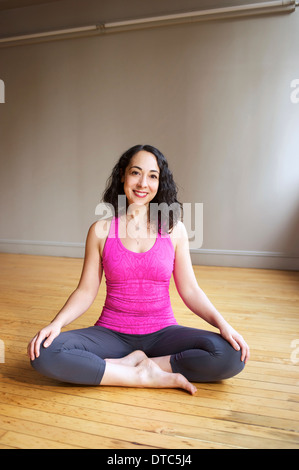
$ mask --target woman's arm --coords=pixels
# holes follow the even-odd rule
[[[175,259],[173,275],[178,292],[180,296],[188,308],[193,312],[213,326],[219,329],[222,336],[238,351],[241,347],[242,352],[241,359],[247,361],[249,358],[249,350],[248,346],[240,334],[235,331],[222,316],[210,301],[206,295],[199,286],[196,279],[193,268],[190,255],[188,237],[186,229],[183,223],[179,222],[172,236],[175,247]]]
[[[92,304],[98,292],[102,276],[102,268],[100,256],[100,247],[102,240],[97,236],[96,231],[97,222],[90,227],[86,241],[84,262],[80,279],[77,287],[70,296],[65,304],[49,325],[38,332],[28,345],[28,354],[31,360],[39,356],[40,346],[41,342],[46,338],[48,339],[44,344],[45,347],[49,346],[52,342],[60,333],[61,329],[69,324],[85,313]]]
[[[80,279],[77,287],[73,293],[72,293],[63,307],[55,317],[52,322],[60,326],[60,328],[64,327],[75,320],[88,310],[96,298],[101,281],[102,275],[102,267],[100,257],[99,239],[96,234],[95,229],[95,224],[93,224],[89,230],[86,241],[84,262]]]

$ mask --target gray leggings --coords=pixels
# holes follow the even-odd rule
[[[232,377],[242,371],[244,364],[241,360],[241,352],[234,350],[232,346],[217,333],[175,325],[150,334],[136,335],[120,333],[98,326],[64,332],[59,335],[47,349],[41,345],[40,356],[31,362],[32,366],[43,375],[60,381],[78,384],[97,385],[101,382],[105,369],[105,358],[118,358],[123,357],[135,350],[142,350],[148,357],[171,356],[170,362],[173,372],[178,372],[185,376],[189,381],[198,382],[213,382]]]

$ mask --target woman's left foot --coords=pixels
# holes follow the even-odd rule
[[[107,362],[122,365],[135,367],[136,366],[145,359],[147,359],[147,358],[146,354],[142,351],[140,350],[136,350],[124,357],[120,358],[108,358],[104,360]]]

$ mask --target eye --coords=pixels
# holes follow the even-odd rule
[[[156,174],[152,174],[151,177],[153,179],[158,179],[157,175]]]

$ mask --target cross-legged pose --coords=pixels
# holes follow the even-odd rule
[[[181,388],[194,395],[196,388],[192,382],[213,382],[229,378],[241,372],[249,357],[249,348],[242,336],[233,329],[213,305],[198,285],[191,262],[187,230],[182,222],[175,183],[165,158],[159,150],[149,145],[137,145],[125,152],[114,167],[102,199],[112,210],[112,216],[95,222],[90,228],[86,239],[85,256],[81,277],[77,287],[52,322],[37,333],[28,345],[28,352],[33,368],[44,375],[66,383],[132,387]],[[170,279],[172,274],[179,294],[188,308],[197,315],[218,329],[219,333],[178,325],[172,310],[169,292]],[[106,281],[106,299],[100,316],[94,326],[61,332],[62,328],[74,321],[90,307],[98,292],[104,271]]]

